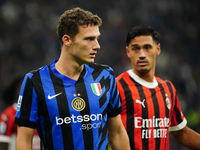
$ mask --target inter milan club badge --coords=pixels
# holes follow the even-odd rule
[[[101,86],[100,83],[92,83],[91,86],[93,93],[97,95],[98,96],[100,96],[102,92]]]
[[[171,108],[171,104],[167,94],[165,94],[166,98],[166,105],[169,110]]]
[[[86,105],[85,101],[81,98],[79,97],[77,97],[73,99],[71,104],[74,110],[78,111],[82,111],[85,107]]]

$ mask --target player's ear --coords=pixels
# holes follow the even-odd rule
[[[63,34],[62,40],[64,45],[69,46],[70,46],[70,45],[72,41],[69,35],[65,34],[64,36]]]
[[[157,55],[160,55],[161,51],[161,47],[160,44],[161,43],[157,44]]]
[[[129,53],[130,51],[128,46],[126,46],[126,49],[127,55],[130,59],[130,54]]]

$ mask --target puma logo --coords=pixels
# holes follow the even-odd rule
[[[141,101],[137,99],[136,98],[136,103],[138,103],[142,105],[144,109],[145,107],[144,103],[145,101],[145,99],[143,99],[143,101]]]

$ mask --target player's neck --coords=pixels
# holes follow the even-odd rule
[[[138,72],[134,71],[134,73],[142,79],[148,82],[153,82],[154,80],[154,75],[155,75],[153,71],[145,72]]]
[[[80,65],[77,63],[70,61],[66,61],[68,60],[62,59],[60,58],[56,64],[55,65],[56,70],[61,74],[66,76],[72,79],[77,80],[78,80],[79,77],[84,67],[83,63],[82,65]]]

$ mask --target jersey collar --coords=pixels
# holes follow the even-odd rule
[[[156,79],[155,78],[154,76],[153,81],[154,82],[148,82],[144,80],[135,74],[132,69],[128,70],[127,72],[135,81],[144,86],[148,88],[154,88],[158,86],[158,83]]]

